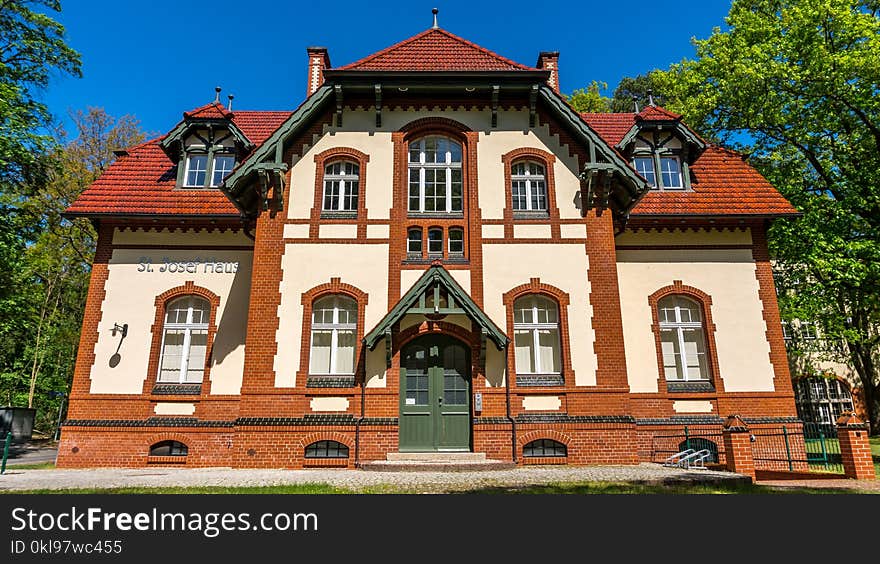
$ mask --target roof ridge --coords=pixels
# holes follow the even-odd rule
[[[335,70],[356,70],[356,68],[362,66],[425,37],[429,35],[437,33],[444,36],[449,39],[475,50],[500,62],[513,67],[519,70],[531,71],[540,69],[523,65],[455,34],[447,30],[440,28],[430,28],[417,34],[367,56],[346,65],[332,69]]]

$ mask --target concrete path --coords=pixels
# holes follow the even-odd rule
[[[48,440],[36,440],[18,444],[14,444],[10,445],[9,459],[7,461],[7,467],[25,464],[37,464],[55,461],[57,452],[57,442]],[[0,454],[2,454],[2,449],[0,449]]]
[[[129,487],[256,486],[319,483],[354,489],[389,485],[417,492],[436,492],[474,490],[483,488],[527,486],[563,482],[597,481],[612,482],[631,482],[655,484],[672,484],[684,482],[710,482],[743,480],[740,475],[724,472],[690,471],[648,463],[635,466],[555,467],[522,467],[508,470],[472,472],[373,472],[354,470],[325,469],[303,470],[250,470],[223,468],[193,469],[163,468],[67,470],[23,470],[7,469],[7,473],[0,477],[0,491],[44,489],[99,488]]]

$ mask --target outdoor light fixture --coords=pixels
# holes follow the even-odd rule
[[[128,327],[128,323],[121,325],[115,323],[111,331],[112,336],[115,337],[118,331],[120,332],[123,339],[127,336]]]

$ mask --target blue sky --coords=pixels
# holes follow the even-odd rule
[[[69,44],[83,55],[83,78],[56,77],[43,97],[51,110],[70,130],[69,111],[98,105],[112,115],[133,114],[148,133],[163,134],[179,122],[182,112],[213,100],[215,85],[223,86],[222,100],[230,93],[235,95],[234,109],[291,110],[301,103],[305,93],[307,45],[328,46],[333,66],[346,64],[420,32],[431,26],[431,7],[439,8],[439,26],[518,62],[533,66],[540,51],[560,50],[560,87],[566,94],[595,80],[608,82],[610,92],[621,78],[665,67],[695,53],[690,39],[708,37],[715,26],[721,26],[731,4],[725,0],[706,0],[695,9],[693,1],[669,0],[653,4],[586,0],[554,6],[516,0],[488,3],[472,1],[385,2],[242,0],[121,2],[117,0],[63,0],[59,19],[67,30]]]

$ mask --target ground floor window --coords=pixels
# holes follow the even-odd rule
[[[802,378],[795,381],[795,389],[796,405],[799,416],[804,422],[828,425],[834,425],[838,417],[846,411],[852,411],[854,406],[851,393],[846,383],[834,378],[813,377],[815,378]]]

